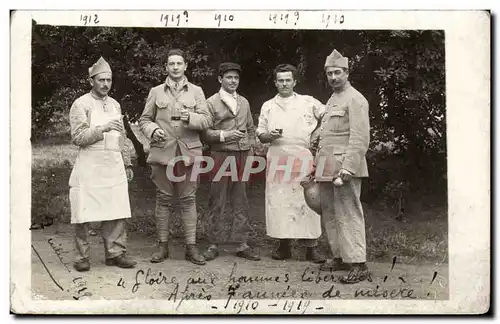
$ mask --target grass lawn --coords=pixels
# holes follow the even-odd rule
[[[447,237],[448,233],[447,216],[447,204],[425,205],[423,197],[410,197],[404,221],[397,221],[392,211],[371,205],[364,204],[366,227],[368,261],[390,262],[395,255],[401,262],[414,263],[436,263],[447,262]],[[52,142],[33,144],[32,149],[32,220],[38,220],[46,216],[52,218],[57,222],[70,223],[70,210],[68,194],[69,190],[68,182],[72,166],[77,154],[77,147],[66,143],[56,143]],[[148,170],[135,167],[135,179],[129,184],[130,201],[133,215],[128,230],[150,236],[155,234],[154,218],[155,202],[155,188],[148,175]],[[274,248],[275,241],[265,235],[264,179],[249,183],[248,190],[251,221],[254,230],[251,234],[251,243]],[[208,199],[208,184],[201,181],[197,195],[197,205],[199,214],[198,229],[199,237],[203,238],[205,231],[204,217],[207,213]],[[182,225],[177,215],[171,220],[171,229],[173,237],[182,237]],[[322,236],[320,246],[328,253],[326,239]],[[225,217],[229,228],[230,207],[228,206]]]

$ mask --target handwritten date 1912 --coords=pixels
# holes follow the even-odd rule
[[[81,15],[80,16],[80,21],[84,26],[92,24],[96,25],[99,24],[99,18],[98,14],[83,14]]]

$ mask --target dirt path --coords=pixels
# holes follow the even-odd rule
[[[133,233],[129,234],[129,252],[139,262],[135,269],[123,269],[105,266],[102,239],[98,236],[91,237],[91,271],[78,274],[72,267],[74,255],[73,244],[73,231],[70,225],[63,225],[57,230],[55,226],[42,230],[32,231],[32,290],[34,299],[62,300],[85,299],[127,300],[131,299],[140,300],[156,299],[176,301],[177,305],[191,299],[220,300],[227,302],[230,288],[238,287],[227,305],[238,308],[233,299],[247,299],[251,308],[252,302],[264,299],[275,300],[277,305],[287,299],[318,300],[349,299],[448,299],[448,265],[420,265],[395,263],[392,269],[392,264],[382,263],[367,263],[372,273],[371,282],[367,281],[352,285],[345,285],[338,282],[338,277],[347,274],[342,272],[320,272],[317,265],[298,260],[278,261],[270,259],[270,250],[261,250],[262,262],[245,261],[232,255],[228,252],[205,266],[197,266],[182,259],[184,251],[181,242],[173,242],[171,249],[171,258],[160,264],[149,263],[149,258],[155,247],[154,237],[142,236]]]

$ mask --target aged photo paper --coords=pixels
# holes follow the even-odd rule
[[[349,314],[481,314],[490,308],[490,13],[486,11],[385,11],[331,10],[283,10],[15,11],[11,16],[11,126],[10,309],[15,314],[273,314],[314,315]]]

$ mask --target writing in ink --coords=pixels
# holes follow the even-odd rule
[[[233,310],[236,310],[236,314],[240,314],[243,310],[248,311],[256,310],[259,306],[259,302],[258,301],[244,300],[240,300],[236,302],[235,302],[233,306]]]
[[[334,24],[343,24],[345,19],[344,15],[342,14],[327,14],[323,13],[322,16],[322,24],[323,22],[325,24],[325,28],[329,28],[328,27],[331,21]]]
[[[87,26],[85,25],[95,24],[95,25],[99,24],[99,18],[98,14],[93,14],[89,13],[91,14],[84,14],[80,15],[80,21],[83,25]]]
[[[278,24],[283,24],[288,25],[290,21],[290,24],[297,25],[297,21],[298,23],[300,16],[300,12],[296,11],[291,15],[288,13],[270,13],[269,16],[269,21],[273,22],[276,26]]]
[[[132,288],[132,293],[136,293],[142,283],[151,286],[156,285],[167,284],[165,285],[173,284],[177,284],[177,279],[175,276],[169,277],[165,275],[160,271],[159,273],[152,273],[151,267],[145,272],[141,269],[136,272],[135,282]]]
[[[309,294],[307,291],[299,292],[297,290],[293,289],[288,285],[284,291],[275,292],[277,291],[266,291],[268,290],[260,291],[255,289],[249,290],[244,291],[241,295],[241,299],[295,299],[299,297],[302,298],[306,298]]]
[[[76,289],[76,295],[73,296],[73,299],[78,300],[83,297],[91,297],[92,295],[93,294],[85,290],[87,290],[87,284],[85,280],[84,281],[82,277],[76,277],[73,279],[73,283],[76,284],[75,291]]]
[[[211,278],[192,277],[188,278],[187,283],[188,284],[205,284],[216,285],[215,280],[216,279],[213,275],[209,277]]]
[[[186,285],[185,289],[180,294],[180,300],[176,307],[176,310],[181,306],[184,301],[191,300],[204,300],[209,301],[213,298],[211,294],[206,292],[205,288],[201,288],[201,291],[190,291],[190,285]],[[174,288],[172,292],[169,296],[168,301],[172,301],[175,303],[179,297],[179,283],[177,283]]]
[[[237,267],[236,263],[234,263],[233,267],[228,279],[229,283],[262,283],[266,282],[287,283],[290,281],[290,274],[286,273],[282,276],[278,275],[262,276],[257,275],[249,276],[243,275],[239,275],[236,273]]]
[[[376,298],[391,299],[397,298],[408,299],[417,299],[413,296],[414,290],[410,288],[406,288],[400,287],[389,290],[385,288],[381,288],[377,284],[375,289],[371,288],[359,288],[355,290],[354,296],[355,298],[362,297]]]
[[[283,311],[289,312],[289,313],[293,311],[293,312],[297,311],[298,312],[305,313],[310,304],[310,300],[299,300],[301,301],[286,300],[283,305]]]
[[[221,26],[221,22],[233,22],[235,18],[234,15],[230,14],[229,15],[225,14],[223,15],[215,13],[214,20],[217,21],[219,27]]]
[[[334,285],[331,285],[331,286],[329,289],[322,293],[322,298],[325,299],[337,298],[341,298],[340,292],[337,288],[336,290]]]
[[[161,22],[163,22],[165,27],[172,26],[180,26],[181,24],[181,17],[184,16],[184,21],[187,25],[189,15],[188,11],[183,11],[183,13],[173,14],[161,14],[160,19]]]
[[[52,249],[56,254],[56,255],[61,263],[66,269],[69,272],[71,272],[69,268],[68,269],[68,264],[63,260],[62,255],[63,254],[67,254],[68,252],[63,249],[61,244],[60,243],[57,247],[56,244],[54,242],[53,238],[49,238],[48,240],[48,244],[50,245]]]
[[[313,282],[317,284],[324,282],[326,283],[331,282],[339,282],[339,278],[337,277],[332,273],[331,272],[325,273],[320,270],[314,270],[308,267],[306,267],[303,272],[301,276],[301,280],[304,282]]]

